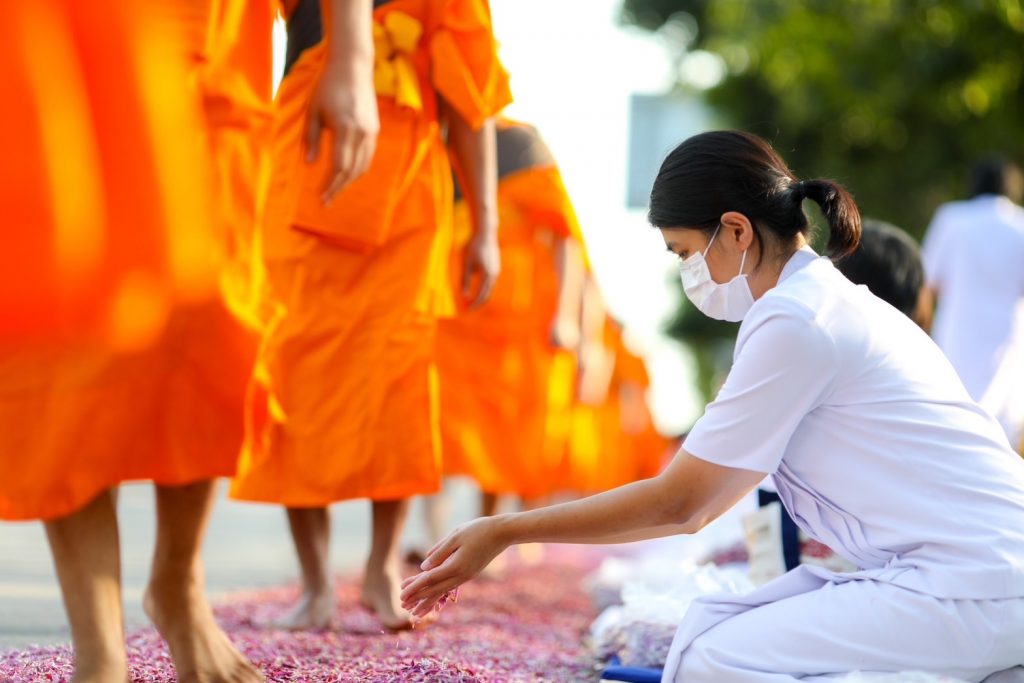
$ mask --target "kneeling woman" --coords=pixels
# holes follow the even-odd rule
[[[530,512],[479,519],[456,530],[430,553],[419,576],[407,581],[403,597],[407,607],[424,614],[441,595],[475,575],[508,545],[527,542],[611,543],[698,531],[744,496],[769,472],[787,509],[804,530],[862,568],[854,573],[838,574],[803,566],[745,596],[704,598],[693,605],[680,626],[666,665],[665,682],[786,681],[859,670],[874,672],[921,670],[975,681],[1024,661],[1024,464],[1011,450],[999,424],[974,403],[938,347],[904,315],[848,280],[807,246],[808,221],[801,207],[805,197],[819,203],[830,225],[829,254],[839,258],[856,247],[860,234],[859,212],[848,192],[830,181],[799,181],[765,141],[743,132],[712,132],[687,139],[665,160],[652,190],[650,219],[679,258],[686,295],[708,316],[741,322],[732,370],[718,396],[692,430],[683,448],[661,475],[579,501]]]

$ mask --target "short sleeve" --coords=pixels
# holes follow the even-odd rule
[[[431,39],[430,49],[433,85],[440,94],[472,128],[476,129],[512,101],[507,74],[497,57],[497,46],[493,36],[489,6],[486,0],[446,0],[439,24]]]
[[[741,331],[733,366],[718,395],[692,429],[683,447],[686,451],[703,460],[724,466],[768,473],[776,471],[795,431],[805,416],[820,405],[829,392],[837,371],[835,346],[831,336],[814,320],[811,311],[773,312],[756,320],[748,320],[752,327]]]
[[[940,288],[947,275],[948,230],[947,212],[941,207],[934,217],[926,232],[922,245],[921,253],[927,285],[932,288]]]

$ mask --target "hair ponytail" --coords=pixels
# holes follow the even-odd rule
[[[653,226],[665,228],[686,227],[699,229],[710,235],[716,228],[723,213],[737,210],[749,219],[762,242],[769,236],[785,249],[793,245],[798,235],[809,237],[810,225],[802,204],[805,198],[819,203],[832,231],[826,251],[833,259],[839,259],[855,250],[860,240],[861,228],[860,214],[852,197],[841,185],[829,180],[799,181],[775,150],[765,141],[755,135],[740,131],[713,131],[692,136],[675,148],[665,160],[653,184],[648,219]]]
[[[797,183],[799,194],[817,203],[820,207],[829,225],[830,234],[826,250],[830,257],[838,260],[852,253],[859,244],[862,230],[860,213],[853,198],[845,188],[832,180],[810,180]]]

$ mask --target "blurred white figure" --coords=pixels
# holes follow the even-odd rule
[[[947,203],[938,209],[926,234],[922,251],[928,284],[938,301],[932,334],[957,371],[970,394],[1000,420],[1012,445],[1019,447],[1023,415],[1020,406],[1024,398],[1024,210],[1018,205],[1022,192],[1022,175],[1016,166],[1000,160],[987,160],[975,169],[971,199]]]

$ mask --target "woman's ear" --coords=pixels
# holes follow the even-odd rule
[[[742,252],[748,250],[753,244],[755,233],[752,225],[747,217],[740,212],[730,211],[721,215],[721,237],[738,251]]]

